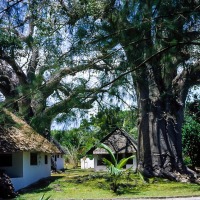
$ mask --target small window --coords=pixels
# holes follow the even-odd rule
[[[48,156],[46,154],[44,158],[45,158],[45,164],[48,164]]]
[[[59,155],[57,155],[57,158],[59,158]]]
[[[30,165],[37,165],[38,164],[37,153],[31,153],[30,156]]]
[[[57,156],[55,154],[54,158],[56,162],[57,160]]]
[[[8,167],[12,166],[12,154],[0,154],[0,167]]]

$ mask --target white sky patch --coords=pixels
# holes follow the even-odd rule
[[[196,86],[194,86],[190,89],[188,94],[187,97],[186,102],[192,102],[196,99],[193,97],[196,97],[199,101],[200,99],[200,86],[194,85]]]
[[[74,109],[75,116],[71,117],[70,115],[69,118],[65,120],[67,121],[59,122],[57,122],[57,118],[61,117],[63,114],[66,115],[65,113],[61,113],[57,115],[57,117],[52,120],[51,126],[51,130],[69,130],[73,128],[78,128],[80,126],[81,120],[82,119],[83,119],[79,111],[76,112],[77,109]]]
[[[0,92],[0,102],[6,101],[5,100],[5,99],[4,95]]]
[[[181,74],[183,71],[183,66],[181,65],[182,66],[178,66],[177,70],[177,74]]]

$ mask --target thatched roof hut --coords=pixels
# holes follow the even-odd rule
[[[3,153],[15,152],[26,151],[38,152],[51,153],[60,153],[59,149],[53,144],[49,142],[49,141],[39,134],[31,127],[25,122],[21,119],[6,109],[3,109],[2,114],[6,116],[12,120],[12,123],[8,126],[7,126],[0,124],[0,152]]]
[[[103,143],[110,147],[114,153],[118,154],[127,153],[135,153],[137,150],[137,144],[136,140],[132,137],[125,131],[123,129],[117,128],[103,138],[100,142],[101,143]],[[108,154],[108,153],[105,149],[97,147],[94,146],[94,147],[90,149],[87,153],[88,154]]]

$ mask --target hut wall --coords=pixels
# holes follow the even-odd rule
[[[94,169],[94,157],[91,161],[90,158],[87,158],[85,157],[81,159],[81,169],[91,169],[89,168]]]
[[[55,154],[54,157],[56,164],[56,169],[59,170],[64,169],[65,165],[65,161],[64,156],[63,154]]]
[[[11,178],[18,177],[22,177],[23,175],[23,154],[22,152],[19,152],[15,153],[9,153],[1,154],[5,156],[6,155],[10,156],[11,160],[11,162],[9,166],[6,166],[0,167],[1,170],[4,170],[7,175]],[[6,161],[2,159],[0,161],[1,163],[0,164],[2,165],[7,162]],[[8,160],[7,163],[9,162]]]
[[[98,163],[99,157],[102,155],[94,155],[94,170],[97,171],[106,170],[106,166],[104,165],[99,165]]]
[[[40,153],[37,154],[37,164],[35,165],[31,165],[30,162],[30,152],[23,152],[23,177],[19,178],[11,178],[11,180],[14,186],[16,191],[29,185],[43,178],[45,178],[51,175],[51,165],[50,154]],[[47,163],[45,163],[45,154],[47,157]]]
[[[137,161],[136,163],[137,158],[136,160],[136,154],[135,157],[133,159],[133,164],[128,164],[126,165],[126,169],[128,169],[132,167],[133,170],[135,171],[137,167]]]

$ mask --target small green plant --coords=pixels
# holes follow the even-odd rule
[[[134,155],[131,156],[127,158],[124,158],[119,161],[116,159],[114,154],[110,148],[106,145],[104,144],[100,144],[100,147],[106,150],[109,154],[111,158],[111,160],[109,160],[105,158],[103,158],[103,162],[104,162],[108,169],[108,171],[111,177],[112,185],[111,189],[115,192],[118,192],[119,186],[119,181],[123,172],[124,172],[123,168],[126,164],[129,159],[133,159],[134,157]]]
[[[138,171],[138,174],[137,172],[139,179],[140,177],[140,181],[141,179],[143,183],[149,183],[149,179],[142,174],[142,173]]]

